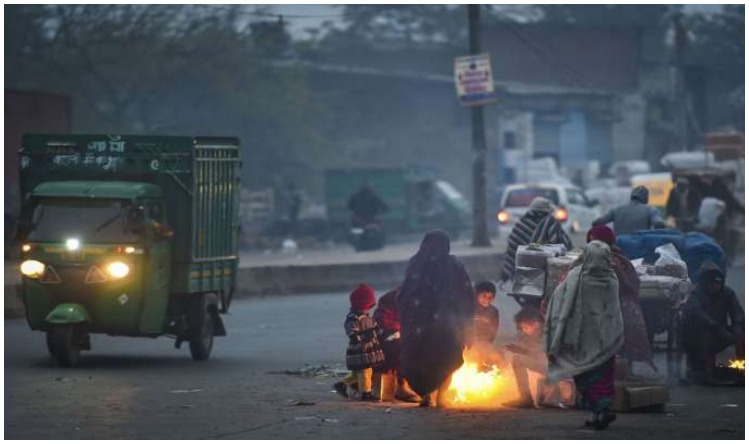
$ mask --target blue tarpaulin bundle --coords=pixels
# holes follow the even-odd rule
[[[674,245],[687,265],[689,277],[693,283],[697,281],[699,267],[708,260],[717,264],[725,273],[725,256],[723,250],[711,237],[699,232],[691,232],[684,234],[677,230],[645,230],[630,234],[617,236],[617,245],[630,260],[640,258],[644,258],[645,263],[653,264],[659,258],[654,249],[670,243]]]

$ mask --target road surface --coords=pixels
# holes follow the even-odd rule
[[[46,354],[43,334],[29,331],[24,319],[5,321],[5,439],[276,439],[329,439],[470,438],[645,439],[744,438],[744,388],[675,387],[665,414],[621,414],[609,430],[596,432],[583,428],[581,411],[501,409],[489,412],[421,409],[409,404],[363,403],[344,400],[329,392],[335,377],[310,377],[284,374],[285,370],[297,370],[308,364],[342,368],[346,342],[342,325],[349,301],[346,294],[288,296],[238,301],[226,319],[229,337],[216,339],[213,357],[207,362],[191,362],[186,345],[177,351],[169,339],[137,339],[94,336],[92,351],[83,354],[79,368],[63,369],[52,366]],[[512,334],[510,320],[517,308],[512,300],[500,297],[496,302],[502,314],[502,339]],[[728,280],[743,294],[743,262],[732,269]],[[299,401],[315,405],[293,405]]]

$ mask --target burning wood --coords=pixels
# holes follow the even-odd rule
[[[486,354],[476,350],[465,350],[464,355],[464,364],[453,373],[447,395],[443,398],[446,405],[453,408],[462,407],[496,408],[501,406],[502,402],[514,399],[517,395],[515,380],[512,369],[502,361],[498,354]]]
[[[745,360],[740,360],[736,359],[738,360],[729,360],[728,367],[734,369],[741,370],[739,371],[744,371],[745,369]]]

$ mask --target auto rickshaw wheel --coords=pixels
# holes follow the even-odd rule
[[[78,339],[76,335],[76,326],[71,324],[55,326],[47,333],[47,343],[50,354],[57,364],[63,367],[73,367],[77,364],[80,354],[80,347]]]
[[[189,328],[189,337],[190,351],[193,359],[197,361],[206,360],[209,358],[212,349],[214,336],[214,325],[213,316],[206,310],[201,310],[200,315],[191,320]]]

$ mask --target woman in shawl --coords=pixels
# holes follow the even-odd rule
[[[397,307],[401,322],[401,352],[400,373],[410,382],[412,389],[423,398],[422,406],[432,406],[436,390],[449,384],[452,373],[463,364],[463,349],[471,343],[472,323],[475,307],[475,303],[471,281],[462,264],[450,253],[450,239],[444,231],[436,230],[426,234],[417,253],[410,259],[397,301]]]
[[[500,281],[506,281],[512,279],[514,275],[516,254],[518,247],[533,243],[556,244],[564,244],[568,250],[572,248],[572,243],[570,239],[554,216],[554,208],[551,202],[543,197],[535,197],[531,203],[529,209],[513,227],[507,242],[507,247],[500,275]]]
[[[653,355],[641,306],[639,300],[639,290],[640,280],[634,267],[628,258],[624,256],[616,245],[616,237],[614,231],[607,226],[601,225],[592,228],[587,234],[587,242],[598,240],[604,242],[610,247],[612,254],[612,265],[619,284],[619,299],[624,325],[624,345],[620,353],[631,362],[638,361],[648,363],[653,369],[657,370],[653,361]]]
[[[573,377],[578,390],[582,394],[583,407],[591,412],[585,425],[605,429],[616,417],[610,410],[614,394],[614,357],[624,344],[624,328],[618,296],[618,281],[611,264],[611,253],[608,245],[599,241],[592,241],[585,246],[582,264],[575,267],[570,271],[565,281],[559,285],[549,303],[544,332],[544,342],[549,362],[548,379],[552,382]]]

